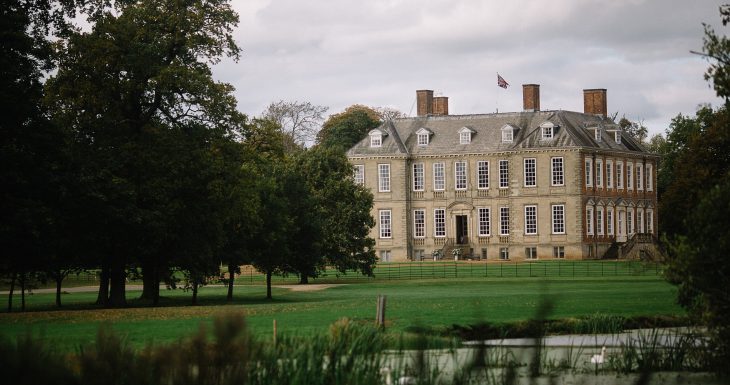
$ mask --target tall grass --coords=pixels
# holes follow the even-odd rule
[[[290,335],[264,339],[252,337],[242,316],[235,313],[215,319],[210,334],[202,327],[195,334],[175,343],[147,347],[141,350],[132,348],[122,338],[105,328],[100,328],[94,343],[80,348],[73,354],[60,354],[53,351],[48,343],[27,335],[14,341],[5,340],[0,343],[0,365],[4,370],[6,383],[19,384],[51,383],[56,384],[140,384],[194,384],[203,385],[242,384],[290,385],[347,384],[363,385],[397,383],[440,384],[512,384],[570,374],[593,375],[584,367],[582,347],[572,349],[560,360],[549,358],[544,347],[522,357],[515,356],[514,351],[506,348],[481,346],[468,350],[454,343],[449,348],[433,349],[428,336],[416,335],[407,343],[410,349],[391,349],[395,342],[372,324],[342,319],[331,325],[328,333],[306,338]],[[668,346],[661,340],[667,336],[651,331],[609,354],[603,373],[641,373],[640,380],[655,371],[708,371],[707,346],[697,336],[680,334],[673,335]]]

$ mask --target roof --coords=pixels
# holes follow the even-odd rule
[[[602,116],[576,112],[557,110],[559,111],[544,111],[464,115],[428,116],[396,119],[384,123],[378,128],[390,135],[384,136],[381,147],[371,147],[368,136],[356,144],[347,153],[348,157],[376,156],[393,156],[489,153],[530,149],[565,148],[590,148],[628,152],[648,153],[645,149],[618,127],[612,120]],[[428,146],[418,146],[416,132],[423,128],[432,132]],[[555,126],[552,140],[543,140],[540,124],[552,122]],[[467,144],[460,144],[459,133],[464,127],[473,131],[471,142]],[[502,128],[509,125],[514,127],[512,142],[502,142]],[[593,129],[600,128],[602,137],[600,141],[595,141]],[[620,144],[614,141],[614,131],[621,131],[622,139]]]

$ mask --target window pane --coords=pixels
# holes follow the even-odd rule
[[[509,186],[509,165],[508,160],[500,160],[499,163],[499,172],[500,180],[499,178],[500,188],[508,188]]]
[[[434,233],[435,237],[446,237],[445,216],[445,209],[434,209]]]
[[[378,164],[379,186],[379,192],[386,192],[390,191],[390,164]]]
[[[565,223],[564,216],[565,212],[564,205],[552,205],[552,232],[555,234],[565,234]]]
[[[380,238],[391,238],[392,235],[391,230],[391,210],[379,210],[380,224]]]
[[[560,186],[564,185],[564,172],[563,157],[556,157],[551,160],[552,185],[556,186]]]
[[[424,191],[424,167],[423,163],[413,164],[413,191]]]
[[[490,236],[490,208],[478,208],[479,230],[479,236]]]
[[[434,169],[434,190],[440,191],[445,189],[445,170],[444,163],[435,163],[433,167]]]
[[[414,210],[414,237],[421,238],[425,237],[425,210],[418,209],[420,210]]]
[[[536,158],[525,158],[524,161],[524,185],[527,187],[532,187],[536,186]]]
[[[500,207],[500,235],[506,236],[509,235],[510,226],[509,225],[509,208],[507,207]]]
[[[478,189],[485,189],[489,188],[489,161],[478,161],[478,169],[477,173],[478,179]]]
[[[467,179],[466,162],[460,161],[455,162],[455,188],[458,190],[465,190],[467,187]]]
[[[537,234],[537,207],[533,205],[534,206],[525,206],[525,234],[532,235]]]

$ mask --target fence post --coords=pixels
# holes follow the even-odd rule
[[[572,276],[575,277],[575,261],[572,261]]]

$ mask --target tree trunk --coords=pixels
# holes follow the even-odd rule
[[[100,276],[100,281],[98,294],[96,303],[97,305],[108,306],[110,277],[108,262],[103,260]]]
[[[8,296],[8,313],[12,312],[12,302],[15,285],[15,284],[17,277],[17,273],[14,272],[12,276],[10,284],[10,288]]]
[[[26,279],[26,275],[25,273],[21,273],[20,277],[21,295],[21,312],[25,312],[25,297]]]
[[[308,276],[305,274],[300,274],[300,284],[308,284]]]
[[[227,295],[227,301],[230,302],[233,300],[233,293],[234,281],[235,277],[234,266],[233,264],[229,264],[228,268],[229,272],[228,290]]]
[[[267,294],[266,298],[268,299],[272,299],[271,288],[272,273],[269,269],[266,273],[266,278]]]
[[[118,258],[117,260],[113,261],[110,271],[110,292],[108,306],[111,307],[126,307],[126,278],[125,265],[124,261]]]
[[[193,286],[192,288],[193,292],[192,299],[192,305],[197,305],[198,284],[197,282],[193,282]]]
[[[62,283],[66,275],[59,271],[55,277],[56,285],[56,306],[60,308],[62,305],[61,301],[61,297]]]
[[[153,261],[143,264],[142,269],[143,291],[140,299],[151,300],[154,305],[157,305],[159,301],[159,293],[160,271],[159,267],[156,261],[154,259]]]

